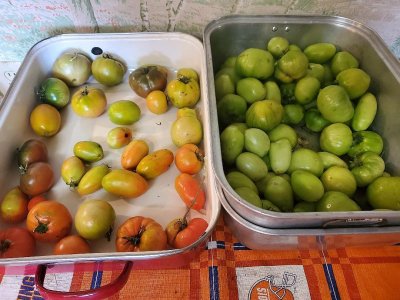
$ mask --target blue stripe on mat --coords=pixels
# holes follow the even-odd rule
[[[103,271],[95,271],[93,274],[91,284],[91,289],[95,289],[100,287],[101,286]]]
[[[209,267],[209,273],[210,291],[210,300],[219,300],[219,284],[218,273],[218,269],[216,266],[213,266]]]
[[[233,245],[233,249],[236,250],[250,250],[250,249],[243,245],[244,244],[238,243],[234,243]]]
[[[331,264],[324,264],[323,267],[325,275],[327,281],[331,296],[331,299],[336,300],[340,300],[340,295],[337,286],[335,278]]]

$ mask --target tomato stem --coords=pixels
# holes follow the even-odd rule
[[[177,79],[180,81],[185,84],[187,84],[192,80],[188,77],[184,76],[181,76]]]
[[[108,242],[111,240],[111,235],[113,231],[113,227],[111,225],[105,236]]]
[[[11,245],[11,241],[7,239],[3,240],[1,240],[0,243],[0,252],[3,253],[7,251]]]
[[[141,226],[138,233],[136,235],[123,237],[126,241],[126,243],[133,244],[131,245],[137,246],[140,242],[141,237],[144,231],[144,228]]]
[[[82,96],[85,96],[89,94],[88,87],[87,85],[86,85],[81,93]]]
[[[43,234],[47,232],[49,228],[48,229],[48,224],[41,222],[37,216],[35,217],[38,222],[38,226],[34,229],[34,232],[36,232],[40,234]]]

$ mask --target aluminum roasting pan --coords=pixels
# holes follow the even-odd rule
[[[10,188],[19,184],[19,178],[14,151],[28,139],[36,137],[29,125],[29,115],[34,106],[38,103],[35,97],[35,91],[43,80],[50,76],[51,67],[58,56],[65,51],[76,51],[84,53],[93,59],[92,48],[97,47],[123,61],[128,68],[123,84],[108,89],[89,78],[89,84],[103,88],[107,96],[108,104],[118,100],[126,99],[136,101],[142,112],[141,119],[131,126],[134,138],[143,138],[149,143],[150,151],[167,148],[174,152],[176,148],[171,141],[169,129],[176,116],[176,108],[170,108],[167,113],[160,115],[151,114],[146,107],[144,99],[137,96],[130,88],[127,82],[129,73],[134,69],[144,64],[160,64],[169,68],[168,80],[173,79],[178,68],[185,67],[193,68],[199,73],[201,84],[201,99],[196,108],[202,120],[204,131],[203,147],[206,153],[205,166],[200,176],[206,190],[206,205],[201,213],[192,210],[188,218],[199,216],[207,219],[209,226],[203,236],[186,249],[130,253],[119,253],[115,251],[115,229],[110,241],[102,240],[90,242],[93,253],[88,254],[55,256],[51,254],[53,244],[37,243],[38,249],[36,256],[13,259],[0,259],[0,264],[30,264],[120,260],[134,261],[136,266],[150,267],[164,267],[181,265],[189,262],[197,252],[203,248],[215,225],[220,212],[220,204],[215,193],[215,183],[209,157],[211,152],[209,118],[204,48],[201,42],[193,36],[181,33],[114,33],[110,34],[71,34],[61,35],[41,41],[31,48],[24,60],[0,107],[0,143],[1,147],[0,166],[0,188],[3,196]],[[115,228],[130,216],[141,215],[154,218],[164,227],[174,218],[183,216],[187,209],[174,189],[174,180],[178,171],[173,163],[166,173],[151,181],[149,190],[139,198],[128,200],[120,199],[107,193],[103,190],[81,198],[67,187],[60,177],[60,167],[64,159],[73,154],[72,150],[75,143],[81,140],[92,140],[102,144],[106,156],[98,163],[106,163],[113,168],[120,168],[119,159],[123,149],[114,150],[107,147],[106,138],[107,131],[116,126],[110,122],[106,113],[95,119],[87,119],[76,116],[69,105],[62,110],[62,127],[58,134],[50,138],[41,138],[47,145],[49,152],[49,158],[57,179],[47,197],[61,202],[67,206],[73,217],[79,204],[86,199],[106,199],[115,209],[117,216]],[[0,220],[0,229],[9,227]]]
[[[214,82],[214,75],[226,58],[237,55],[246,48],[253,47],[264,48],[267,42],[271,37],[280,35],[303,48],[307,45],[318,42],[330,42],[334,44],[340,49],[344,49],[351,52],[359,59],[361,68],[371,75],[371,90],[378,98],[378,113],[372,128],[383,135],[384,143],[384,150],[383,157],[386,163],[386,170],[395,175],[400,175],[400,137],[398,130],[400,123],[398,116],[400,109],[400,64],[392,53],[385,45],[383,41],[374,31],[355,21],[341,17],[319,16],[247,16],[233,15],[220,18],[211,22],[204,28],[203,41],[205,47],[209,90],[209,100],[211,108],[213,166],[217,179],[218,184],[222,187],[225,197],[234,210],[245,219],[260,226],[270,228],[290,228],[370,226],[393,225],[400,225],[400,212],[386,211],[371,211],[328,213],[281,213],[262,210],[244,201],[230,186],[225,177],[222,162],[221,154]]]

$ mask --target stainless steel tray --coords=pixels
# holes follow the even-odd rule
[[[359,59],[361,68],[371,75],[372,90],[378,99],[378,113],[373,126],[374,130],[382,134],[384,139],[384,150],[383,157],[386,163],[386,169],[394,175],[400,175],[400,136],[398,132],[400,121],[398,114],[400,110],[400,63],[385,45],[382,39],[374,32],[358,22],[342,17],[318,16],[247,16],[233,15],[220,18],[208,24],[204,30],[203,41],[205,47],[208,79],[210,108],[211,115],[213,166],[218,183],[222,187],[224,196],[235,211],[245,219],[260,226],[270,228],[303,228],[333,226],[343,226],[400,225],[400,214],[396,212],[371,211],[332,213],[279,213],[260,209],[243,200],[230,186],[225,177],[222,162],[215,94],[214,75],[226,58],[237,55],[246,48],[253,47],[264,48],[267,40],[274,36],[280,35],[297,44],[301,47],[318,42],[331,42],[341,49],[348,50]]]
[[[291,228],[282,229],[262,227],[250,222],[237,213],[232,207],[222,193],[222,188],[218,185],[217,190],[223,209],[223,216],[225,224],[229,227],[239,241],[248,248],[256,250],[271,250],[294,249],[333,249],[346,247],[363,246],[383,246],[394,245],[400,242],[400,231],[398,226],[379,227],[373,228],[368,227],[350,228],[331,228],[327,229],[317,228],[308,228],[304,229],[298,228]]]
[[[101,144],[105,152],[104,162],[113,168],[120,168],[120,157],[122,149],[110,149],[106,143],[106,134],[114,125],[110,122],[106,113],[95,119],[87,119],[76,116],[69,105],[62,110],[62,128],[58,134],[51,138],[38,138],[28,126],[30,112],[37,103],[35,92],[42,81],[50,75],[51,68],[56,58],[65,51],[76,51],[84,53],[93,59],[92,48],[97,47],[123,60],[128,69],[122,84],[109,88],[102,86],[108,99],[108,105],[117,100],[128,99],[135,101],[142,110],[141,119],[132,126],[134,138],[142,138],[148,141],[151,151],[163,148],[167,148],[174,152],[176,148],[170,138],[170,126],[176,118],[176,109],[171,107],[166,114],[158,115],[152,114],[146,107],[145,100],[136,95],[130,88],[127,82],[130,71],[144,64],[161,64],[169,69],[169,79],[174,77],[178,68],[185,67],[193,68],[199,73],[201,84],[201,99],[196,108],[202,120],[204,132],[203,147],[206,153],[205,166],[201,174],[206,191],[206,205],[201,213],[191,210],[190,217],[200,216],[206,219],[210,225],[203,236],[188,248],[151,252],[117,253],[114,246],[115,232],[111,237],[111,241],[102,240],[90,242],[93,253],[88,254],[55,256],[51,254],[53,245],[37,242],[37,256],[14,259],[1,259],[0,264],[34,264],[102,260],[126,260],[135,261],[137,265],[175,266],[188,263],[196,251],[203,247],[214,227],[220,212],[220,204],[214,191],[215,182],[209,157],[211,153],[209,112],[204,49],[202,43],[194,37],[181,33],[114,33],[110,34],[70,34],[57,36],[42,41],[32,47],[25,58],[0,107],[0,138],[2,154],[0,158],[0,187],[4,194],[12,187],[19,184],[18,173],[14,151],[28,139],[34,137],[44,140],[49,150],[50,161],[56,176],[56,183],[48,194],[49,198],[64,203],[74,217],[78,204],[87,199],[101,198],[109,201],[116,211],[117,217],[115,229],[130,216],[141,215],[153,218],[164,227],[174,218],[183,216],[187,208],[174,189],[174,180],[178,171],[173,163],[166,173],[151,181],[149,190],[139,198],[127,200],[120,199],[102,190],[82,198],[77,193],[70,191],[60,177],[60,167],[64,159],[72,155],[73,145],[80,140],[92,140]],[[94,80],[89,79],[89,85],[100,86]],[[0,229],[9,226],[0,221]]]

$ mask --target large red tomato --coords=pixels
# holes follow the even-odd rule
[[[165,232],[161,225],[154,220],[153,219],[141,216],[136,216],[128,219],[118,228],[116,240],[116,250],[120,252],[154,251],[159,250],[165,250],[167,246],[167,237]]]
[[[33,256],[36,250],[36,246],[35,241],[33,237],[25,228],[15,227],[11,227],[0,231],[0,258],[7,258],[26,257]]]
[[[56,242],[69,234],[72,226],[72,217],[68,209],[64,205],[59,202],[51,200],[43,201],[38,203],[29,211],[26,222],[27,229],[31,232],[36,240],[47,242]]]

